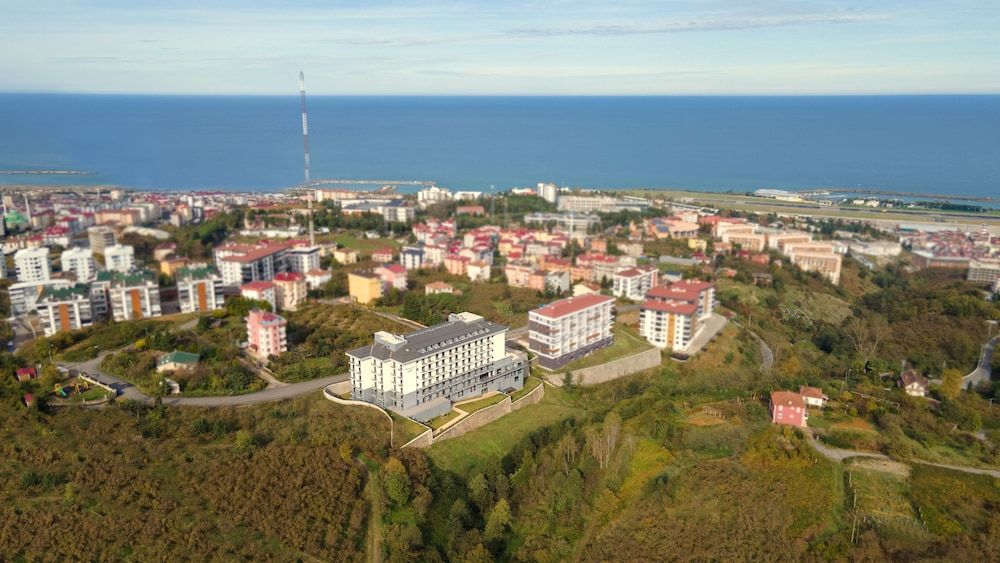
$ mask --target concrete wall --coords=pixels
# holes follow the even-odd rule
[[[586,386],[599,384],[659,366],[661,362],[661,350],[655,347],[634,355],[596,366],[571,371],[573,383]],[[554,374],[549,376],[549,381],[558,386],[562,386],[563,374]]]
[[[515,401],[513,401],[511,406],[513,411],[518,410],[526,406],[536,404],[541,401],[545,394],[545,384],[543,383],[524,396]]]

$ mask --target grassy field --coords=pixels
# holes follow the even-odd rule
[[[340,234],[329,237],[336,243],[344,247],[358,250],[361,255],[366,258],[375,250],[383,248],[390,248],[398,252],[402,245],[394,239],[386,238],[367,239],[362,236],[356,236],[348,234]]]
[[[537,387],[537,386],[542,384],[542,380],[532,376],[530,376],[526,379],[523,388],[511,394],[512,402],[517,400],[526,395]]]
[[[614,330],[614,340],[612,345],[598,350],[581,359],[574,361],[555,372],[562,373],[603,364],[641,352],[653,347],[640,337],[633,329],[622,324],[616,324]]]
[[[454,276],[443,271],[431,270],[414,271],[409,277],[418,284],[414,291],[422,293],[425,285],[432,282],[441,281],[451,284],[456,290],[461,292],[461,305],[464,310],[480,315],[489,320],[514,327],[519,327],[527,324],[528,311],[542,305],[546,302],[537,291],[524,288],[515,288],[499,282],[483,283],[472,283],[466,277]]]
[[[718,335],[716,339],[708,344],[686,364],[693,370],[714,370],[739,366],[744,367],[754,367],[760,365],[761,355],[758,345],[746,331],[732,323],[728,323]]]
[[[496,404],[504,400],[508,396],[502,393],[498,393],[488,397],[474,401],[457,405],[458,408],[470,414]]]
[[[578,411],[567,402],[561,391],[547,387],[545,396],[541,402],[527,407],[459,437],[439,442],[426,450],[433,463],[442,470],[453,472],[464,476],[490,459],[499,459],[508,452],[512,445],[533,431],[573,416]]]

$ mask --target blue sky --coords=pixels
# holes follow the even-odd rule
[[[620,0],[616,1],[512,0],[329,1],[309,0],[0,0],[0,91],[284,94],[296,88],[298,70],[305,70],[311,94],[835,94],[858,93],[1000,93],[1000,0],[908,0],[856,1],[824,0]]]

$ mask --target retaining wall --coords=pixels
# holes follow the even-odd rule
[[[626,376],[659,366],[661,362],[661,350],[654,347],[637,354],[595,366],[571,371],[574,384],[589,386],[603,383]],[[549,381],[558,386],[562,386],[562,374],[554,374],[549,377]]]

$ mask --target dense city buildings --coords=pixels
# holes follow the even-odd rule
[[[250,310],[245,320],[248,338],[248,352],[260,361],[266,361],[271,357],[279,356],[287,350],[287,321],[281,316],[255,308]]]
[[[521,388],[528,371],[527,362],[506,349],[506,327],[467,312],[450,315],[447,322],[404,335],[396,335],[385,332],[376,333],[372,344],[348,352],[353,399],[372,403],[421,421],[425,421],[449,411],[453,402],[481,395],[490,391],[507,391]]]
[[[610,345],[613,340],[614,310],[614,297],[595,294],[590,294],[559,300],[529,312],[529,350],[538,356],[538,365],[546,369],[558,369],[575,360],[583,357],[595,350]]]
[[[177,271],[176,276],[179,304],[181,312],[187,313],[194,312],[204,312],[223,308],[224,304],[223,283],[222,277],[214,267],[201,264],[181,268]]]

